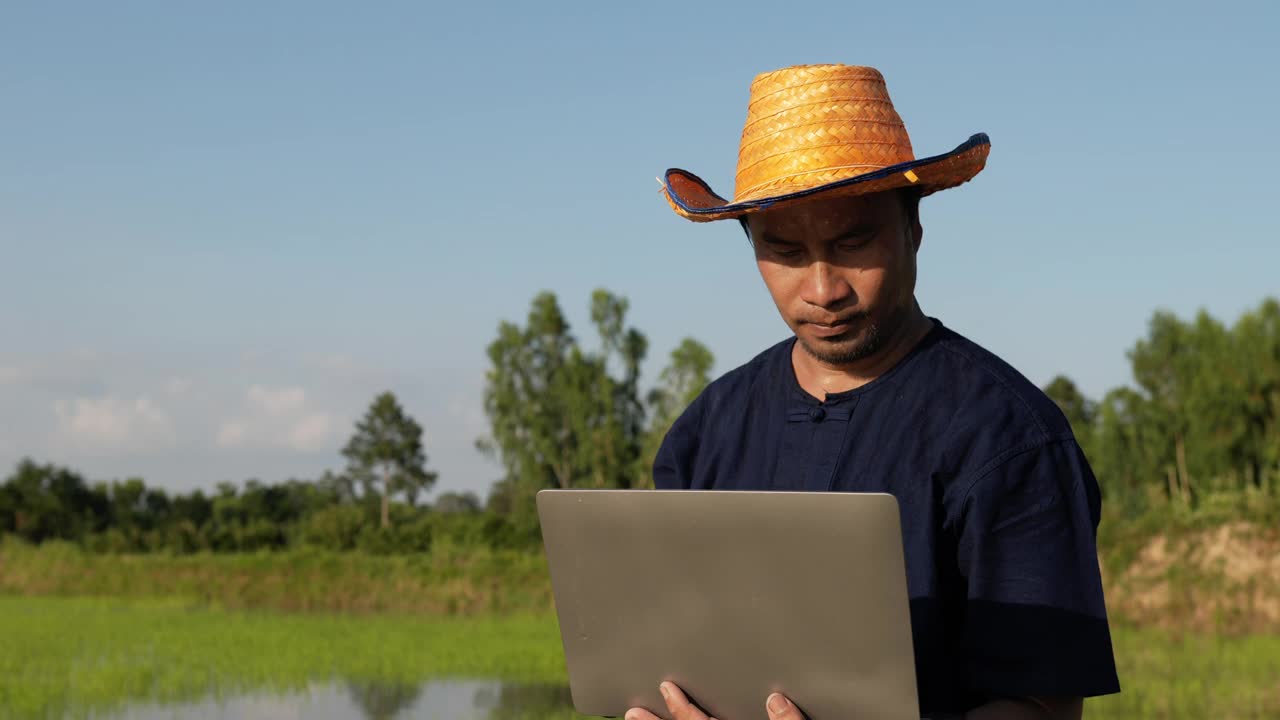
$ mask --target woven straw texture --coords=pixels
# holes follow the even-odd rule
[[[863,194],[919,184],[924,195],[968,181],[982,169],[989,149],[988,142],[885,177],[849,184],[851,180],[915,160],[909,135],[891,100],[882,74],[874,68],[842,65],[802,65],[760,74],[751,83],[747,117],[742,134],[732,204],[715,194],[699,178],[683,171],[668,171],[664,190],[674,210],[689,219],[703,221],[735,217],[749,212],[811,198],[813,190],[838,182],[832,194]],[[805,197],[789,200],[779,197],[806,191]],[[724,206],[749,202],[755,207],[729,208]],[[688,212],[683,205],[701,212]]]

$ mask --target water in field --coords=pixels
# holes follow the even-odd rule
[[[168,704],[138,703],[109,714],[92,716],[104,720],[465,720],[555,720],[584,717],[573,712],[568,688],[558,685],[538,685],[479,680],[428,681],[419,685],[350,682],[313,685],[304,690],[288,692],[265,692]]]

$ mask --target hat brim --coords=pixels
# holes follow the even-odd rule
[[[708,184],[693,173],[677,168],[667,169],[663,179],[663,192],[676,214],[696,222],[704,222],[741,217],[748,214],[821,197],[868,194],[906,187],[917,187],[926,195],[959,185],[973,178],[984,168],[990,148],[990,141],[986,133],[978,133],[948,153],[897,164],[867,173],[784,194],[735,203],[731,203],[711,190]]]

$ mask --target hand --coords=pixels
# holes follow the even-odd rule
[[[659,687],[673,720],[713,720],[687,700],[681,689],[671,682],[664,682]],[[794,703],[779,693],[773,693],[766,700],[765,704],[767,715],[771,720],[804,720],[804,717]],[[625,715],[625,720],[661,720],[656,716],[642,708],[631,708]]]

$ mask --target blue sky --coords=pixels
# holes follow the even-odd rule
[[[1272,210],[1280,160],[1276,3],[1081,3],[1033,8],[1031,3],[510,3],[222,3],[122,3],[6,4],[0,19],[0,470],[26,456],[73,465],[95,480],[134,475],[175,490],[255,477],[273,481],[342,466],[338,450],[374,393],[391,388],[425,427],[429,466],[440,473],[439,490],[486,490],[500,470],[472,449],[486,426],[481,407],[486,346],[501,319],[521,320],[535,292],[554,290],[584,338],[589,293],[602,285],[630,299],[631,322],[651,338],[650,379],[685,335],[708,343],[724,373],[785,335],[736,225],[683,222],[661,200],[653,177],[669,166],[691,169],[728,194],[751,77],[793,63],[841,62],[881,68],[919,156],[943,152],[981,130],[993,138],[989,167],[970,184],[925,200],[918,295],[924,310],[1006,358],[1038,384],[1063,371],[1094,397],[1130,380],[1125,355],[1157,307],[1188,315],[1202,308],[1228,321],[1280,289],[1280,221]]]

